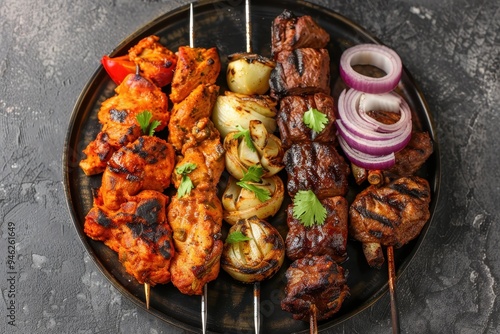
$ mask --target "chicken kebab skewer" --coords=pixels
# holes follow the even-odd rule
[[[293,262],[286,273],[287,283],[285,289],[286,296],[281,303],[282,309],[292,313],[294,318],[310,322],[310,333],[318,333],[317,321],[328,318],[338,311],[350,291],[346,283],[346,272],[339,264],[346,260],[348,205],[345,196],[348,190],[347,178],[350,172],[348,165],[336,150],[337,143],[335,127],[336,113],[335,103],[330,94],[330,59],[326,46],[331,36],[308,16],[297,17],[287,10],[274,19],[272,29],[272,49],[277,65],[271,76],[271,91],[280,101],[278,124],[283,144],[286,149],[284,161],[288,177],[287,190],[293,202],[287,209],[287,222],[289,230],[286,240],[287,255]]]
[[[224,150],[221,143],[219,133],[210,119],[211,113],[220,88],[215,83],[221,68],[219,56],[216,48],[194,48],[193,4],[190,6],[190,46],[180,47],[177,52],[178,60],[172,83],[170,99],[173,103],[170,121],[168,126],[169,132],[168,140],[176,150],[176,165],[173,172],[172,180],[177,192],[168,207],[168,220],[173,231],[173,242],[176,251],[171,264],[172,283],[184,294],[201,296],[201,320],[203,334],[207,329],[207,283],[217,278],[220,267],[220,258],[222,251],[222,208],[220,200],[217,196],[217,186],[224,168]]]

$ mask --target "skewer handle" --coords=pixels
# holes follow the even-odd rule
[[[394,258],[394,253],[393,246],[388,246],[387,249],[388,266],[389,276],[389,282],[388,280],[390,294],[391,310],[392,334],[400,334],[400,327],[398,309],[397,305],[396,292],[396,278]]]
[[[148,283],[144,283],[144,289],[145,295],[146,307],[149,311],[150,305],[150,284]]]
[[[207,318],[208,314],[207,305],[207,294],[208,288],[207,290],[207,286],[205,283],[203,290],[203,294],[201,297],[201,311],[202,329],[202,333],[205,334],[207,329]]]
[[[310,321],[309,319],[310,325],[310,334],[318,334],[317,321],[317,310],[315,305],[313,304],[312,303],[310,310]]]
[[[254,285],[253,289],[254,297],[254,320],[255,334],[259,334],[260,332],[260,323],[261,319],[260,318],[260,282],[255,282]]]

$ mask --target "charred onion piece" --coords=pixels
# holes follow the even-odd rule
[[[269,178],[262,178],[261,183],[251,183],[261,189],[267,190],[270,194],[271,198],[265,202],[261,202],[252,191],[239,187],[235,178],[230,177],[228,184],[222,198],[222,202],[224,209],[223,219],[228,223],[233,225],[241,219],[247,219],[253,216],[256,216],[261,219],[265,219],[276,214],[282,204],[284,197],[284,184],[279,176],[275,175]]]
[[[227,69],[227,82],[229,88],[232,92],[249,95],[261,95],[266,93],[269,89],[269,79],[271,72],[275,66],[275,62],[265,57],[251,53],[236,53],[228,56],[229,62]]]
[[[265,95],[259,95],[249,96],[226,91],[224,95],[218,96],[212,114],[212,119],[217,128],[220,132],[223,139],[229,132],[238,131],[238,125],[248,130],[250,120],[260,120],[264,125],[269,133],[274,133],[277,127],[275,117],[277,113],[276,105],[277,101],[270,97]]]
[[[263,177],[269,177],[276,174],[284,168],[283,160],[284,152],[282,148],[280,139],[274,135],[269,133],[263,123],[257,120],[251,120],[249,124],[249,133],[252,144],[250,148],[243,137],[238,135],[238,132],[232,132],[227,135],[224,142],[226,168],[231,175],[240,180],[248,170],[249,166],[258,166],[262,167],[264,172]]]
[[[245,283],[250,283],[262,281],[274,275],[280,268],[284,261],[285,251],[284,240],[277,230],[267,222],[254,216],[253,217],[240,220],[230,228],[229,233],[240,232],[245,236],[252,239],[233,243],[225,242],[221,260],[222,268],[235,279]]]

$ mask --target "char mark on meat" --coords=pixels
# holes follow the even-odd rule
[[[271,73],[270,80],[271,96],[278,98],[288,95],[292,95],[313,94],[319,92],[330,94],[330,58],[327,49],[302,48],[291,51],[284,51],[279,53],[276,57],[277,64]]]
[[[320,200],[327,211],[327,216],[323,225],[314,225],[310,227],[306,227],[293,217],[293,204],[289,205],[287,211],[287,222],[289,229],[286,239],[286,254],[292,260],[296,260],[305,257],[309,254],[320,255],[330,255],[335,262],[340,263],[345,261],[347,257],[348,219],[348,201],[343,197],[337,196]]]
[[[280,135],[284,149],[288,149],[292,144],[297,143],[311,142],[313,141],[323,143],[336,143],[336,128],[334,124],[336,117],[336,106],[332,97],[323,93],[317,93],[312,95],[300,96],[286,96],[280,102],[280,108],[277,117],[277,123],[279,127]],[[328,122],[321,132],[316,132],[303,123],[304,115],[309,109],[315,109],[326,115]]]
[[[351,236],[363,243],[379,243],[385,246],[401,247],[418,236],[423,227],[430,217],[429,205],[430,201],[430,188],[427,180],[416,176],[398,178],[383,187],[371,186],[359,193],[351,205],[349,212],[350,219],[349,232]]]
[[[271,31],[272,54],[273,56],[283,51],[291,51],[300,48],[317,48],[315,49],[325,48],[330,39],[329,34],[314,21],[312,17],[307,15],[299,17],[295,16],[290,10],[284,10],[281,14],[274,19],[271,27],[272,33]]]
[[[310,316],[311,305],[315,305],[317,312],[317,319],[322,320],[327,319],[339,310],[344,300],[349,294],[349,289],[347,285],[346,273],[342,267],[335,263],[329,255],[315,256],[302,258],[293,262],[286,273],[287,283],[285,289],[286,297],[282,300],[281,305],[282,309],[291,313],[294,319],[308,321]]]
[[[287,189],[289,194],[292,199],[299,190],[312,190],[319,199],[336,196],[345,196],[348,190],[348,176],[350,172],[349,166],[344,159],[331,144],[314,143],[294,144],[285,152],[284,161],[288,177]]]

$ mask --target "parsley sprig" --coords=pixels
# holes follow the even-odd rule
[[[249,129],[245,129],[240,125],[239,124],[235,126],[238,130],[238,131],[234,136],[235,139],[238,139],[243,136],[245,143],[250,149],[253,152],[257,151],[256,150],[255,146],[251,138],[250,130]]]
[[[328,123],[329,122],[328,118],[325,114],[314,108],[311,108],[303,114],[303,120],[304,124],[314,131],[318,133],[322,131]]]
[[[139,124],[144,135],[153,136],[156,128],[162,123],[158,120],[154,120],[151,122],[152,117],[152,113],[146,110],[136,115],[136,118]]]
[[[261,178],[263,174],[263,169],[259,166],[250,166],[248,170],[237,184],[239,186],[250,191],[252,191],[259,200],[259,201],[264,202],[271,198],[270,192],[266,189],[261,188],[254,184],[261,182]]]
[[[301,222],[305,227],[309,227],[315,225],[323,225],[327,216],[327,212],[325,208],[316,196],[313,191],[309,190],[302,190],[297,192],[297,193],[293,199],[293,217]]]
[[[177,167],[176,168],[176,173],[182,175],[181,183],[180,184],[178,188],[177,193],[178,198],[180,198],[190,193],[193,188],[194,188],[194,183],[193,185],[192,181],[188,175],[189,174],[196,169],[197,165],[193,163],[186,163],[182,165]]]
[[[253,239],[245,235],[240,231],[236,231],[229,234],[226,239],[226,243],[230,243],[231,244],[240,242],[245,241],[251,240]]]

